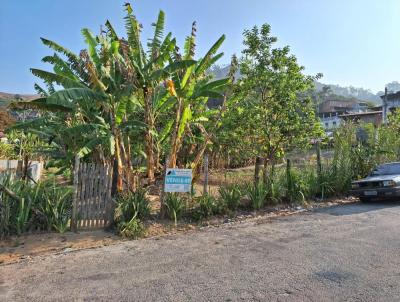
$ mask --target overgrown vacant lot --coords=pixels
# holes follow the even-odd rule
[[[162,301],[315,301],[397,301],[400,294],[400,276],[397,268],[400,264],[399,221],[400,208],[398,203],[353,204],[318,210],[310,213],[275,219],[265,219],[207,229],[193,234],[126,242],[102,248],[35,258],[11,265],[0,266],[0,301],[28,300],[33,301],[77,300]]]

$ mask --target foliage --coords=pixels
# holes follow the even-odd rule
[[[50,180],[41,182],[36,186],[35,191],[35,195],[36,199],[41,199],[39,212],[40,211],[46,221],[48,231],[49,230],[55,230],[60,233],[63,233],[67,230],[69,221],[71,216],[72,206],[72,187],[65,187],[57,186],[55,178]]]
[[[167,211],[169,218],[175,222],[175,225],[177,225],[177,222],[180,218],[183,213],[185,206],[184,200],[182,197],[175,193],[167,193],[166,195],[165,202],[167,209]]]
[[[197,203],[197,207],[195,211],[195,216],[198,220],[222,213],[223,211],[223,205],[214,197],[211,195],[207,194],[202,196],[201,196],[196,199]]]
[[[17,157],[17,155],[14,149],[14,148],[11,144],[3,142],[0,142],[0,159],[13,159]]]
[[[137,217],[133,217],[132,219],[126,222],[121,222],[118,226],[119,234],[124,237],[126,238],[133,239],[137,239],[144,236],[145,228],[142,222]]]
[[[239,207],[241,199],[243,195],[241,188],[238,184],[230,184],[232,185],[223,186],[219,187],[219,194],[223,201],[225,205],[229,210],[234,211]]]
[[[320,76],[314,77],[303,75],[304,68],[297,63],[297,58],[290,53],[289,47],[279,48],[273,48],[278,39],[270,35],[270,26],[266,23],[260,28],[255,27],[244,32],[244,48],[242,57],[239,64],[242,77],[235,86],[234,96],[230,101],[227,112],[223,121],[229,129],[224,128],[225,133],[221,133],[223,140],[229,142],[237,142],[231,147],[241,151],[248,156],[258,156],[263,157],[266,166],[272,164],[284,155],[284,152],[292,148],[309,145],[310,139],[321,134],[320,125],[315,115],[313,103],[311,99],[301,94],[313,86],[313,81]]]
[[[264,205],[265,204],[268,193],[267,186],[263,183],[259,183],[258,185],[250,184],[247,185],[246,192],[247,197],[250,199],[252,209],[257,210],[261,209]]]
[[[53,72],[32,68],[31,72],[45,83],[47,89],[35,85],[41,96],[33,101],[14,101],[11,107],[16,110],[34,109],[40,111],[42,117],[32,121],[19,123],[12,128],[36,135],[49,144],[46,152],[52,159],[52,164],[61,168],[71,168],[74,156],[85,157],[97,162],[114,161],[118,164],[117,183],[118,190],[122,190],[124,169],[133,172],[133,158],[138,164],[138,171],[145,161],[149,180],[154,182],[154,174],[161,168],[161,159],[168,157],[170,166],[175,167],[179,152],[182,165],[198,167],[204,151],[209,143],[208,130],[214,123],[218,110],[209,110],[207,104],[208,98],[223,98],[223,92],[229,81],[225,79],[214,81],[205,73],[223,54],[217,52],[224,40],[223,35],[202,58],[195,59],[195,47],[196,27],[195,22],[181,54],[171,33],[164,36],[165,13],[161,10],[154,25],[154,34],[146,46],[142,44],[141,27],[129,2],[126,7],[125,23],[126,37],[120,38],[110,22],[106,21],[105,28],[99,35],[94,35],[88,28],[81,29],[87,47],[78,55],[50,40],[42,39],[43,43],[56,53],[43,58],[43,62],[52,64]]]
[[[134,239],[138,239],[144,235],[145,228],[141,220],[142,219],[146,219],[150,214],[150,210],[149,201],[147,197],[147,191],[143,189],[139,189],[134,192],[121,193],[116,197],[117,206],[115,210],[114,217],[117,224],[118,231],[120,235],[126,238]]]
[[[72,192],[71,188],[57,185],[54,180],[44,181],[37,184],[32,184],[28,182],[16,179],[9,174],[2,174],[0,181],[1,190],[0,195],[0,236],[5,236],[13,234],[20,234],[32,230],[46,230],[50,231],[54,230],[58,232],[63,233],[66,229],[71,216],[72,196]]]
[[[150,203],[147,197],[147,191],[144,189],[139,189],[134,192],[130,192],[124,193],[119,194],[116,200],[117,204],[115,215],[116,221],[128,221],[132,219],[132,217],[136,217],[140,219],[145,219],[149,217],[150,213]]]

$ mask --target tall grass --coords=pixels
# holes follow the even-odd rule
[[[238,184],[232,184],[228,185],[219,187],[219,194],[227,209],[232,211],[236,211],[240,204],[241,199],[243,195],[241,188]]]
[[[62,232],[66,230],[71,216],[72,198],[72,188],[63,186],[58,186],[54,180],[44,181],[37,184],[32,184],[28,182],[16,179],[10,174],[3,174],[0,178],[0,237],[15,234],[19,235],[25,232],[37,230],[44,230]]]

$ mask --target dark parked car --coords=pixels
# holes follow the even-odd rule
[[[379,165],[373,170],[370,175],[363,179],[352,182],[352,187],[351,194],[357,197],[359,197],[361,201],[365,201],[381,199],[387,199],[396,197],[400,198],[400,162],[396,162]]]

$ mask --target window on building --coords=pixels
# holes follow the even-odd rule
[[[333,123],[334,128],[335,127],[337,126],[337,122],[335,120]]]
[[[329,126],[329,124],[327,123],[325,123],[325,127],[328,128]]]

